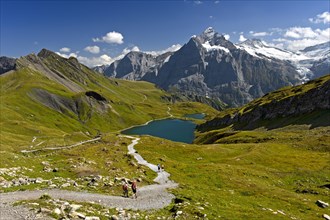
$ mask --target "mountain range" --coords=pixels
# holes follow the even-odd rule
[[[204,102],[208,100],[214,107],[219,109],[225,105],[234,107],[243,105],[267,93],[288,85],[297,85],[312,79],[329,73],[330,65],[330,41],[322,44],[313,46],[297,52],[293,52],[270,46],[258,39],[247,40],[238,44],[234,44],[210,27],[198,36],[192,36],[188,42],[175,52],[169,52],[156,56],[147,53],[132,51],[123,58],[115,61],[111,65],[93,68],[109,77],[133,80],[141,80],[151,82],[168,91],[185,96],[192,100],[196,100]]]

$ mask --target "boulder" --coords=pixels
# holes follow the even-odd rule
[[[111,220],[119,220],[119,217],[115,215],[112,215],[111,218]]]
[[[323,214],[322,217],[327,220],[330,220],[330,216],[326,214]]]
[[[70,220],[72,218],[73,219],[77,219],[77,218],[81,219],[85,219],[86,217],[84,214],[73,211],[74,212],[70,212],[69,214]]]
[[[47,209],[48,208],[41,207],[39,210],[39,212],[48,214],[51,213],[51,210]]]
[[[0,176],[0,183],[7,181],[6,180],[4,177]]]
[[[72,204],[70,205],[71,211],[75,211],[82,207],[82,205],[74,204]]]
[[[51,186],[50,184],[48,188],[56,188],[58,186],[55,184],[51,184]]]
[[[182,214],[184,212],[182,211],[177,211],[176,214],[177,216]]]
[[[39,177],[37,178],[36,179],[35,183],[39,184],[43,182],[43,179]]]
[[[85,220],[100,220],[100,218],[95,216],[87,216],[86,215]]]
[[[317,200],[316,203],[319,207],[324,208],[328,207],[329,205],[329,204],[320,200]]]
[[[56,215],[61,215],[61,210],[59,208],[55,208],[53,211],[53,213],[58,214]]]
[[[51,172],[53,170],[49,167],[45,167],[44,166],[43,171],[47,172]]]
[[[44,166],[50,166],[49,162],[47,161],[43,161],[40,163]]]
[[[72,184],[68,183],[65,183],[61,185],[61,188],[65,188],[70,186]]]

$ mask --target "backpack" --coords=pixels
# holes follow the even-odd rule
[[[134,181],[132,184],[132,189],[136,190],[136,183]]]
[[[126,190],[124,191],[128,190],[128,187],[126,183],[123,185],[123,190]]]

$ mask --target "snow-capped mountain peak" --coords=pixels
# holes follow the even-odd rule
[[[329,59],[330,57],[330,41],[327,42],[313,46],[307,47],[303,50],[299,51],[301,53],[307,56],[316,60],[327,58]]]
[[[236,45],[237,48],[240,49],[244,50],[250,54],[250,55],[262,58],[263,56],[269,58],[273,58],[283,60],[297,61],[301,60],[305,60],[309,58],[302,54],[300,54],[274,47],[269,46],[260,40],[258,39],[249,39],[245,41]]]
[[[260,58],[274,59],[285,60],[289,62],[296,67],[297,72],[299,72],[302,78],[302,80],[306,80],[310,79],[313,74],[310,70],[316,61],[325,60],[324,63],[329,62],[330,58],[330,41],[325,43],[306,48],[303,50],[296,52],[294,52],[270,46],[260,40],[256,39],[250,39],[235,45],[239,49],[244,50],[251,55]],[[323,65],[328,65],[327,63]]]

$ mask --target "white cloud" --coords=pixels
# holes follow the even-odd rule
[[[74,53],[66,54],[58,52],[54,52],[57,54],[65,58],[68,58],[73,57],[77,58],[78,54],[78,52]]]
[[[86,46],[88,47],[84,48],[84,50],[94,54],[98,54],[100,52],[100,48],[97,46]]]
[[[122,44],[123,42],[123,38],[124,38],[122,34],[118,32],[113,31],[106,34],[106,35],[100,38],[93,38],[92,40],[95,42],[103,42],[111,44],[112,43],[118,44]]]
[[[310,27],[292,27],[288,29],[287,29],[283,35],[282,33],[282,37],[273,39],[272,41],[277,43],[273,44],[278,47],[288,49],[292,51],[296,51],[301,50],[309,46],[311,46],[323,43],[329,41],[330,37],[330,28],[324,29],[313,29]]]
[[[213,3],[218,4],[221,2],[218,0]]]
[[[228,40],[230,39],[230,35],[229,34],[225,34],[224,37],[227,41]]]
[[[77,57],[78,61],[86,65],[86,66],[93,67],[102,65],[106,65],[111,64],[114,60],[109,56],[105,54],[102,55],[98,57],[87,57],[79,56]]]
[[[312,38],[317,37],[317,34],[313,31],[311,27],[291,27],[285,32],[284,36],[287,37],[299,39],[300,38]]]
[[[277,42],[285,42],[288,40],[284,38],[275,38],[277,39],[273,39],[272,41]]]
[[[67,47],[64,47],[60,49],[60,52],[64,53],[68,53],[72,50],[71,49]]]
[[[327,42],[325,41],[320,41],[317,39],[298,39],[300,40],[295,40],[287,42],[288,44],[287,49],[291,50],[292,51],[296,51],[301,50],[307,47],[316,45],[322,43]]]
[[[277,28],[270,28],[269,30],[273,32],[281,32],[284,30],[281,28],[275,27]]]
[[[249,33],[254,37],[260,37],[269,36],[273,34],[272,32],[268,33],[269,32],[258,32],[250,31]]]
[[[203,3],[202,1],[194,1],[194,4],[199,5]]]
[[[211,19],[215,18],[211,15],[208,17]]]
[[[239,38],[239,41],[242,42],[248,40],[241,34]]]
[[[318,24],[319,23],[323,23],[325,24],[330,23],[330,12],[326,11],[321,14],[318,14],[317,16],[313,18],[309,18],[309,20],[310,22]]]

